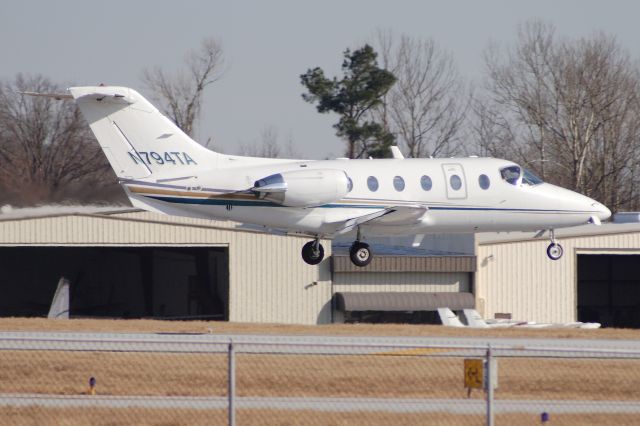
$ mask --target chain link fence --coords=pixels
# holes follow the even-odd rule
[[[249,336],[232,342],[227,337],[208,335],[133,335],[0,333],[0,414],[4,424],[248,424],[425,424],[442,425],[525,424],[637,424],[640,420],[640,353],[610,350],[529,348],[505,346],[484,346],[389,343],[389,339],[329,341],[325,338],[265,337],[254,343]],[[492,394],[485,391],[490,381],[494,386]],[[495,361],[487,364],[487,356]]]

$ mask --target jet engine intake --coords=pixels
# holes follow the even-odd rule
[[[255,181],[254,186],[251,190],[258,198],[265,199],[284,206],[293,207],[313,207],[337,201],[343,198],[350,190],[349,178],[344,171],[328,169],[307,169],[280,173],[271,175]]]

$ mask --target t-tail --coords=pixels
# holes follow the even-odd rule
[[[458,327],[466,327],[460,320],[456,314],[449,308],[444,307],[442,308],[437,308],[438,313],[441,321],[443,325],[447,326]]]
[[[216,168],[221,155],[207,149],[194,141],[136,91],[129,88],[113,86],[91,86],[87,87],[71,87],[69,91],[83,114],[117,176],[122,181],[142,179],[152,176],[155,180],[185,177],[197,171]]]

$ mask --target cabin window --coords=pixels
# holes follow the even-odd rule
[[[405,187],[405,183],[404,179],[400,176],[395,176],[393,180],[393,184],[395,189],[399,192],[403,191]]]
[[[509,183],[516,186],[520,177],[521,171],[520,166],[513,166],[509,166],[501,169],[501,173],[502,179]]]
[[[450,184],[452,189],[457,191],[458,190],[462,187],[462,181],[460,177],[458,175],[454,174],[450,176]]]
[[[530,171],[524,168],[523,173],[523,181],[522,179],[523,184],[529,185],[532,186],[537,185],[543,183],[542,179],[541,179],[536,175]]]
[[[369,176],[367,179],[367,185],[370,191],[374,192],[378,190],[379,186],[377,178],[373,176]]]
[[[489,188],[490,184],[490,180],[488,176],[484,174],[481,174],[478,179],[479,185],[482,188],[480,189],[486,190]]]
[[[426,175],[423,175],[420,180],[421,186],[424,191],[430,191],[432,188],[432,181],[430,177]]]
[[[353,189],[353,182],[351,178],[347,176],[348,181],[347,184],[347,188],[348,192],[351,192]]]

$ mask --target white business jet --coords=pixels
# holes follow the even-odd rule
[[[319,264],[325,253],[319,240],[355,230],[356,236],[350,251],[351,261],[358,266],[370,264],[373,252],[363,240],[365,235],[415,235],[419,237],[429,233],[443,233],[493,231],[549,231],[551,241],[547,249],[548,256],[555,261],[562,256],[563,250],[554,237],[553,229],[589,223],[597,224],[610,216],[610,211],[600,203],[577,193],[546,183],[511,161],[489,158],[403,159],[396,148],[394,159],[349,160],[343,159],[314,161],[255,158],[221,154],[208,150],[191,139],[136,91],[126,87],[96,86],[69,88],[70,94],[25,94],[62,99],[75,99],[133,205],[146,210],[173,215],[212,219],[232,220],[307,235],[313,239],[302,247],[302,258],[309,264]]]

